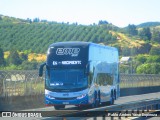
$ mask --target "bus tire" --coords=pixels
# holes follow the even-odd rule
[[[55,110],[57,110],[65,108],[65,105],[54,105]]]
[[[114,100],[118,99],[117,98],[116,94],[116,90],[114,90]]]
[[[114,103],[114,94],[112,90],[110,98],[110,105],[113,105]]]
[[[100,106],[101,102],[100,94],[100,90],[98,93],[98,106]]]
[[[97,98],[97,92],[95,92],[94,95],[94,101],[91,106],[93,108],[94,108],[98,107],[98,105],[97,101],[98,103]]]

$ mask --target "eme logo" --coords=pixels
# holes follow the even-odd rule
[[[80,52],[80,48],[57,48],[56,53],[58,55],[65,55],[78,56],[79,52]]]

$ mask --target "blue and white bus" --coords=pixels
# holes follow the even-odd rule
[[[79,106],[86,105],[90,105],[93,107],[97,107],[99,104],[109,102],[113,104],[116,99],[120,96],[120,92],[119,83],[120,83],[119,76],[119,57],[117,48],[86,42],[57,42],[59,43],[54,43],[49,46],[47,54],[47,59],[45,63],[40,66],[39,72],[39,76],[43,76],[43,67],[46,66],[45,77],[45,101],[47,105],[53,105],[57,109],[63,108],[67,105],[74,105]]]

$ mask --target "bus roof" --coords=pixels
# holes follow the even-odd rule
[[[59,42],[51,44],[50,47],[55,46],[87,46],[91,43],[89,42],[84,42],[74,41],[71,41],[67,42]]]
[[[85,47],[90,46],[94,46],[102,48],[110,49],[118,51],[117,50],[117,48],[112,47],[98,44],[90,42],[86,42],[76,41],[71,41],[67,42],[59,42],[51,44],[49,47],[53,47],[64,46],[84,46]]]

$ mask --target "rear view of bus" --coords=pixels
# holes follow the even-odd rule
[[[39,75],[42,76],[43,71],[43,67],[46,66],[45,77],[45,101],[47,105],[53,105],[56,109],[60,109],[65,107],[65,105],[77,105],[75,106],[91,105],[92,107],[96,107],[102,103],[109,102],[113,104],[115,99],[119,97],[119,92],[118,57],[118,53],[117,49],[103,46],[92,43],[84,42],[61,42],[57,43],[54,43],[49,46],[47,54],[47,58],[46,63],[42,64],[39,70]],[[107,54],[110,54],[107,59]]]

